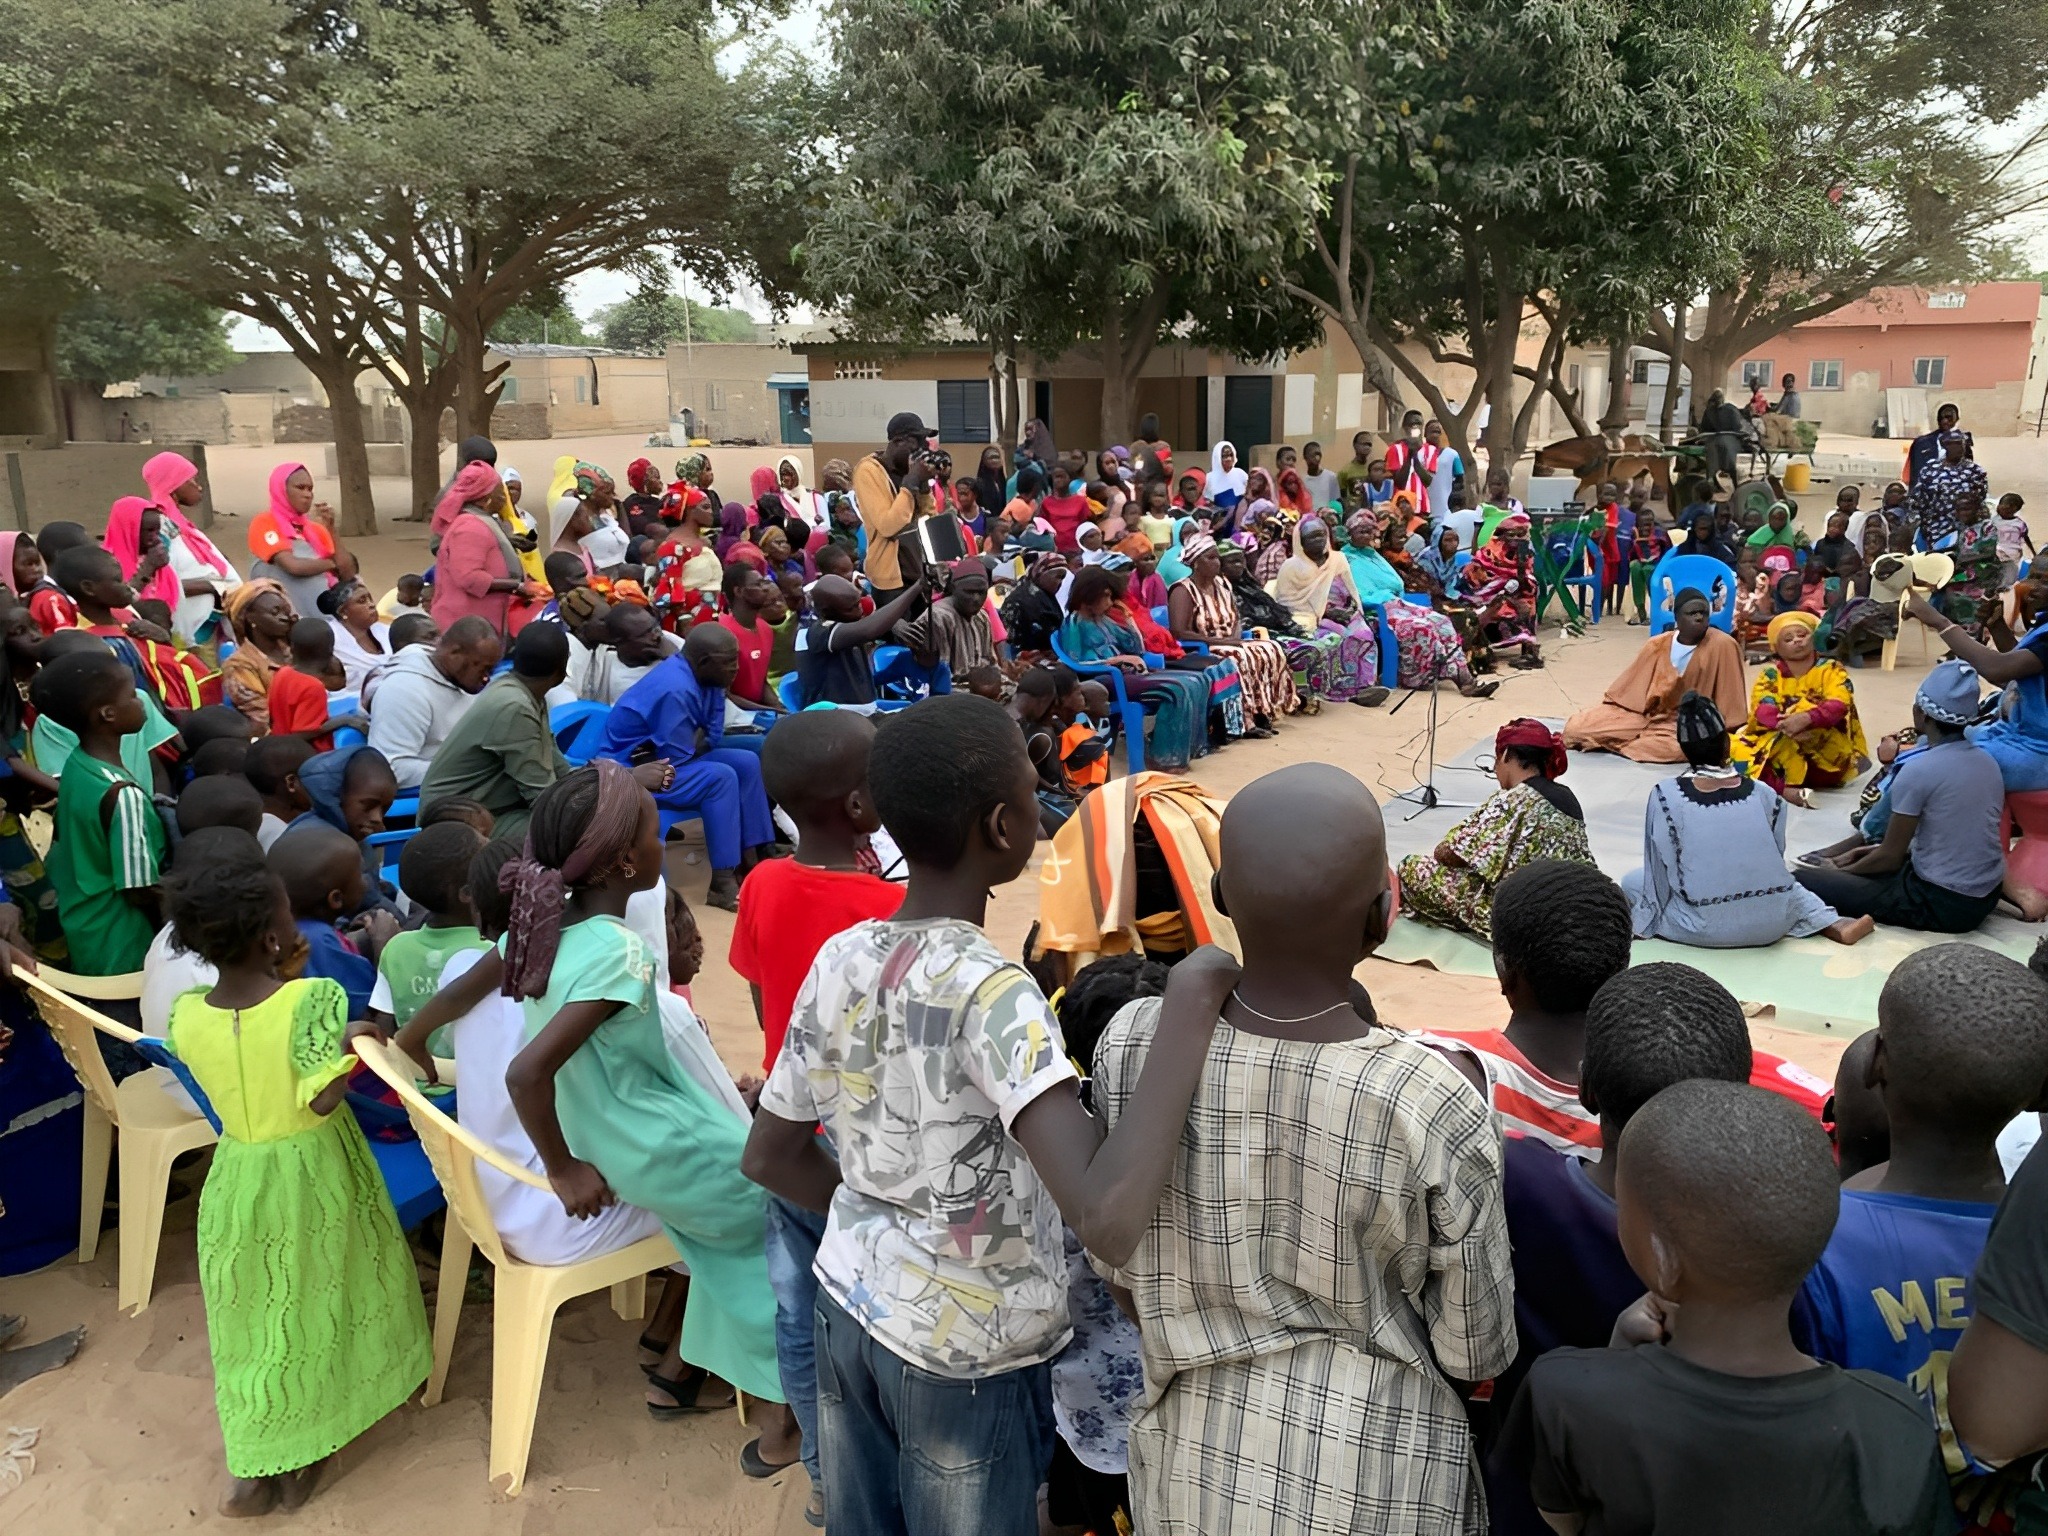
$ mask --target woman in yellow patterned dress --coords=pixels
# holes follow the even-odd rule
[[[1856,775],[1869,754],[1855,704],[1851,678],[1839,661],[1817,657],[1813,637],[1819,618],[1801,609],[1778,614],[1769,624],[1767,638],[1773,657],[1752,683],[1749,721],[1730,743],[1734,764],[1796,804],[1811,807],[1811,790],[1840,786]]]

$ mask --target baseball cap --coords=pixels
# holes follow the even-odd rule
[[[886,437],[891,441],[905,437],[929,438],[932,434],[922,421],[920,416],[913,412],[900,412],[890,418],[886,427]]]

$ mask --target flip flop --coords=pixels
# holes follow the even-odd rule
[[[698,1370],[686,1380],[669,1379],[649,1371],[645,1377],[649,1385],[667,1393],[676,1400],[674,1406],[645,1403],[649,1415],[657,1421],[665,1422],[690,1416],[725,1411],[733,1403],[699,1404],[698,1399],[710,1377],[708,1372]]]
[[[1472,691],[1464,697],[1476,700],[1482,700],[1491,698],[1497,693],[1501,685],[1501,680],[1495,679],[1482,683],[1476,684]]]
[[[741,1469],[747,1477],[758,1480],[770,1478],[801,1463],[800,1456],[788,1463],[776,1464],[768,1463],[759,1452],[760,1439],[758,1437],[743,1447],[739,1457]]]

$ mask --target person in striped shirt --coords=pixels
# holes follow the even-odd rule
[[[1632,909],[1618,884],[1590,863],[1539,859],[1510,875],[1496,890],[1493,912],[1494,964],[1511,1016],[1504,1030],[1422,1033],[1416,1038],[1442,1052],[1490,1103],[1505,1135],[1532,1137],[1557,1149],[1598,1159],[1602,1143],[1598,1115],[1582,1101],[1579,1089],[1588,1005],[1604,984],[1631,965]],[[1794,1063],[1764,1051],[1753,1051],[1752,1084],[1791,1099],[1818,1120],[1831,1085]]]

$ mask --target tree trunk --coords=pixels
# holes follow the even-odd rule
[[[504,368],[491,369],[487,364],[487,338],[473,311],[444,316],[454,343],[455,381],[455,436],[458,441],[473,436],[487,436],[500,390],[494,384]]]
[[[1105,307],[1099,346],[1103,380],[1097,445],[1107,445],[1122,441],[1129,409],[1129,399],[1124,310],[1120,299],[1113,298]]]
[[[300,359],[319,382],[329,401],[334,436],[339,492],[337,531],[343,539],[373,537],[379,532],[372,488],[367,443],[360,409],[353,388],[358,365],[354,359],[315,358],[301,355]]]
[[[1666,385],[1660,416],[1659,437],[1667,443],[1671,441],[1687,346],[1686,335],[1690,305],[1681,299],[1674,307],[1673,343],[1670,352]]]
[[[1739,337],[1719,337],[1703,336],[1689,341],[1687,347],[1694,387],[1693,414],[1696,420],[1701,412],[1706,394],[1715,389],[1727,390],[1728,372],[1739,356],[1748,349]]]
[[[1601,434],[1611,440],[1619,440],[1629,420],[1628,399],[1630,384],[1628,376],[1629,343],[1624,339],[1612,339],[1608,346],[1608,390],[1605,408],[1598,423]]]

